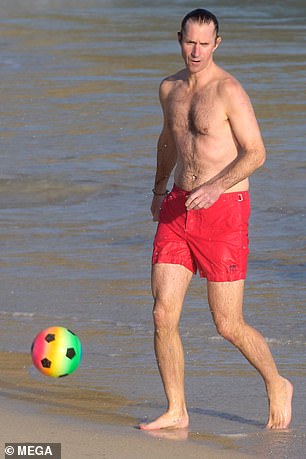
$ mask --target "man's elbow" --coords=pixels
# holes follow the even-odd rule
[[[256,164],[257,168],[258,168],[262,167],[266,160],[266,152],[265,148],[261,148],[263,149],[258,150],[256,157]]]

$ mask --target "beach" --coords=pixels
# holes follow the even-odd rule
[[[78,387],[74,381],[69,382],[69,377],[61,378],[33,377],[33,368],[29,354],[20,354],[9,352],[0,352],[0,366],[0,406],[1,426],[0,435],[1,447],[17,444],[42,445],[61,443],[61,459],[81,459],[85,457],[94,458],[116,459],[120,458],[135,459],[163,457],[178,459],[192,458],[197,459],[207,458],[212,459],[243,459],[290,458],[290,452],[302,459],[302,455],[295,451],[302,451],[305,443],[305,434],[294,429],[277,432],[268,432],[262,428],[251,435],[241,434],[226,435],[214,434],[209,431],[197,430],[194,422],[189,429],[167,430],[144,432],[138,429],[138,419],[127,414],[135,402],[128,400],[117,394]],[[247,438],[247,448],[242,442]]]
[[[10,443],[10,439],[16,443],[48,443],[57,442],[61,443],[62,458],[69,459],[80,459],[84,457],[114,459],[124,458],[131,459],[141,459],[145,457],[153,459],[161,455],[170,459],[174,458],[183,459],[187,457],[196,459],[206,457],[213,459],[223,458],[228,459],[250,458],[255,457],[237,452],[219,451],[197,443],[153,438],[132,432],[128,429],[120,429],[101,424],[97,426],[86,422],[80,423],[61,418],[34,412],[30,416],[27,408],[27,415],[18,405],[18,412],[15,411],[11,403],[9,408],[1,407],[1,416],[5,416],[7,429],[2,430],[0,435],[2,443]],[[12,429],[19,433],[12,435]]]
[[[164,432],[153,438],[135,428],[139,423],[151,421],[165,411],[166,401],[154,355],[151,288],[150,283],[152,243],[156,228],[150,213],[156,160],[156,144],[163,120],[157,92],[162,79],[183,67],[176,31],[189,6],[178,0],[171,3],[125,0],[4,0],[1,4],[0,33],[1,108],[0,231],[0,416],[0,441],[62,441],[64,457],[123,457],[128,450],[132,457],[150,457],[158,448],[165,457],[254,457],[274,459],[301,459],[305,456],[306,344],[305,170],[304,139],[306,65],[303,46],[306,8],[303,0],[271,2],[211,1],[204,5],[219,17],[222,41],[215,54],[215,62],[239,80],[251,98],[267,150],[267,161],[251,178],[250,252],[244,302],[245,319],[266,338],[281,374],[294,384],[293,420],[288,432],[267,432],[268,404],[264,384],[256,371],[215,329],[207,301],[205,280],[195,275],[185,300],[180,326],[185,354],[185,384],[190,422],[188,432]],[[32,341],[39,331],[50,326],[65,326],[78,335],[84,348],[80,367],[68,377],[57,379],[44,377],[32,366],[30,352]]]
[[[162,456],[170,459],[201,458],[219,459],[221,457],[227,459],[251,458],[255,456],[242,454],[236,451],[231,452],[223,450],[218,450],[211,448],[204,444],[200,444],[189,441],[170,440],[161,438],[152,438],[127,428],[120,428],[102,424],[93,424],[87,421],[81,423],[67,417],[56,416],[38,412],[34,407],[21,406],[11,402],[3,404],[1,399],[1,407],[0,414],[6,420],[0,434],[2,444],[11,442],[18,443],[61,443],[61,457],[67,459],[80,459],[86,457],[94,458],[117,459],[121,458],[132,459],[141,459],[145,457],[152,459]]]
[[[0,394],[1,406],[0,410],[1,424],[0,438],[3,449],[5,444],[16,443],[61,443],[61,458],[66,459],[81,459],[85,457],[112,459],[137,459],[162,457],[183,459],[208,457],[212,459],[223,457],[227,459],[251,458],[252,456],[240,453],[229,440],[217,449],[207,446],[208,441],[195,441],[189,437],[188,431],[172,431],[147,434],[137,429],[136,419],[118,414],[118,410],[124,405],[128,405],[128,401],[109,393],[99,394],[84,391],[78,392],[77,388],[71,389],[67,386],[63,387],[57,383],[51,384],[35,383],[29,375],[28,368],[31,363],[28,355],[16,355],[1,353],[1,389]]]

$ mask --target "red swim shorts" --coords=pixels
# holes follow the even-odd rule
[[[201,277],[205,277],[208,281],[221,282],[235,281],[246,278],[248,252],[248,224],[250,213],[250,201],[248,191],[224,193],[219,198],[212,206],[207,209],[192,210],[186,211],[185,202],[190,193],[181,189],[174,185],[172,191],[165,197],[160,211],[159,222],[154,241],[152,264],[159,263],[177,264],[182,265],[195,274],[198,270]]]

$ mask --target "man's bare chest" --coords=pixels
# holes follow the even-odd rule
[[[221,116],[221,109],[216,99],[211,92],[199,94],[188,95],[181,92],[176,92],[169,98],[168,111],[168,119],[171,127],[174,132],[180,133],[185,135],[190,134],[194,136],[201,135],[208,135],[213,127]]]

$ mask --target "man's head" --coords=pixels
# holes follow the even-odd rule
[[[181,23],[181,30],[179,33],[181,37],[184,34],[185,30],[186,23],[189,21],[196,22],[200,24],[206,24],[213,23],[216,37],[216,41],[219,35],[219,24],[217,19],[215,15],[209,11],[205,9],[198,8],[198,9],[193,10],[187,14],[186,14]]]
[[[186,67],[191,74],[200,72],[208,68],[213,61],[213,54],[221,42],[221,38],[218,34],[219,30],[219,26],[217,18],[211,13],[209,11],[202,9],[196,9],[187,14],[183,19],[181,25],[181,30],[178,34],[178,38],[181,48],[182,54]]]

